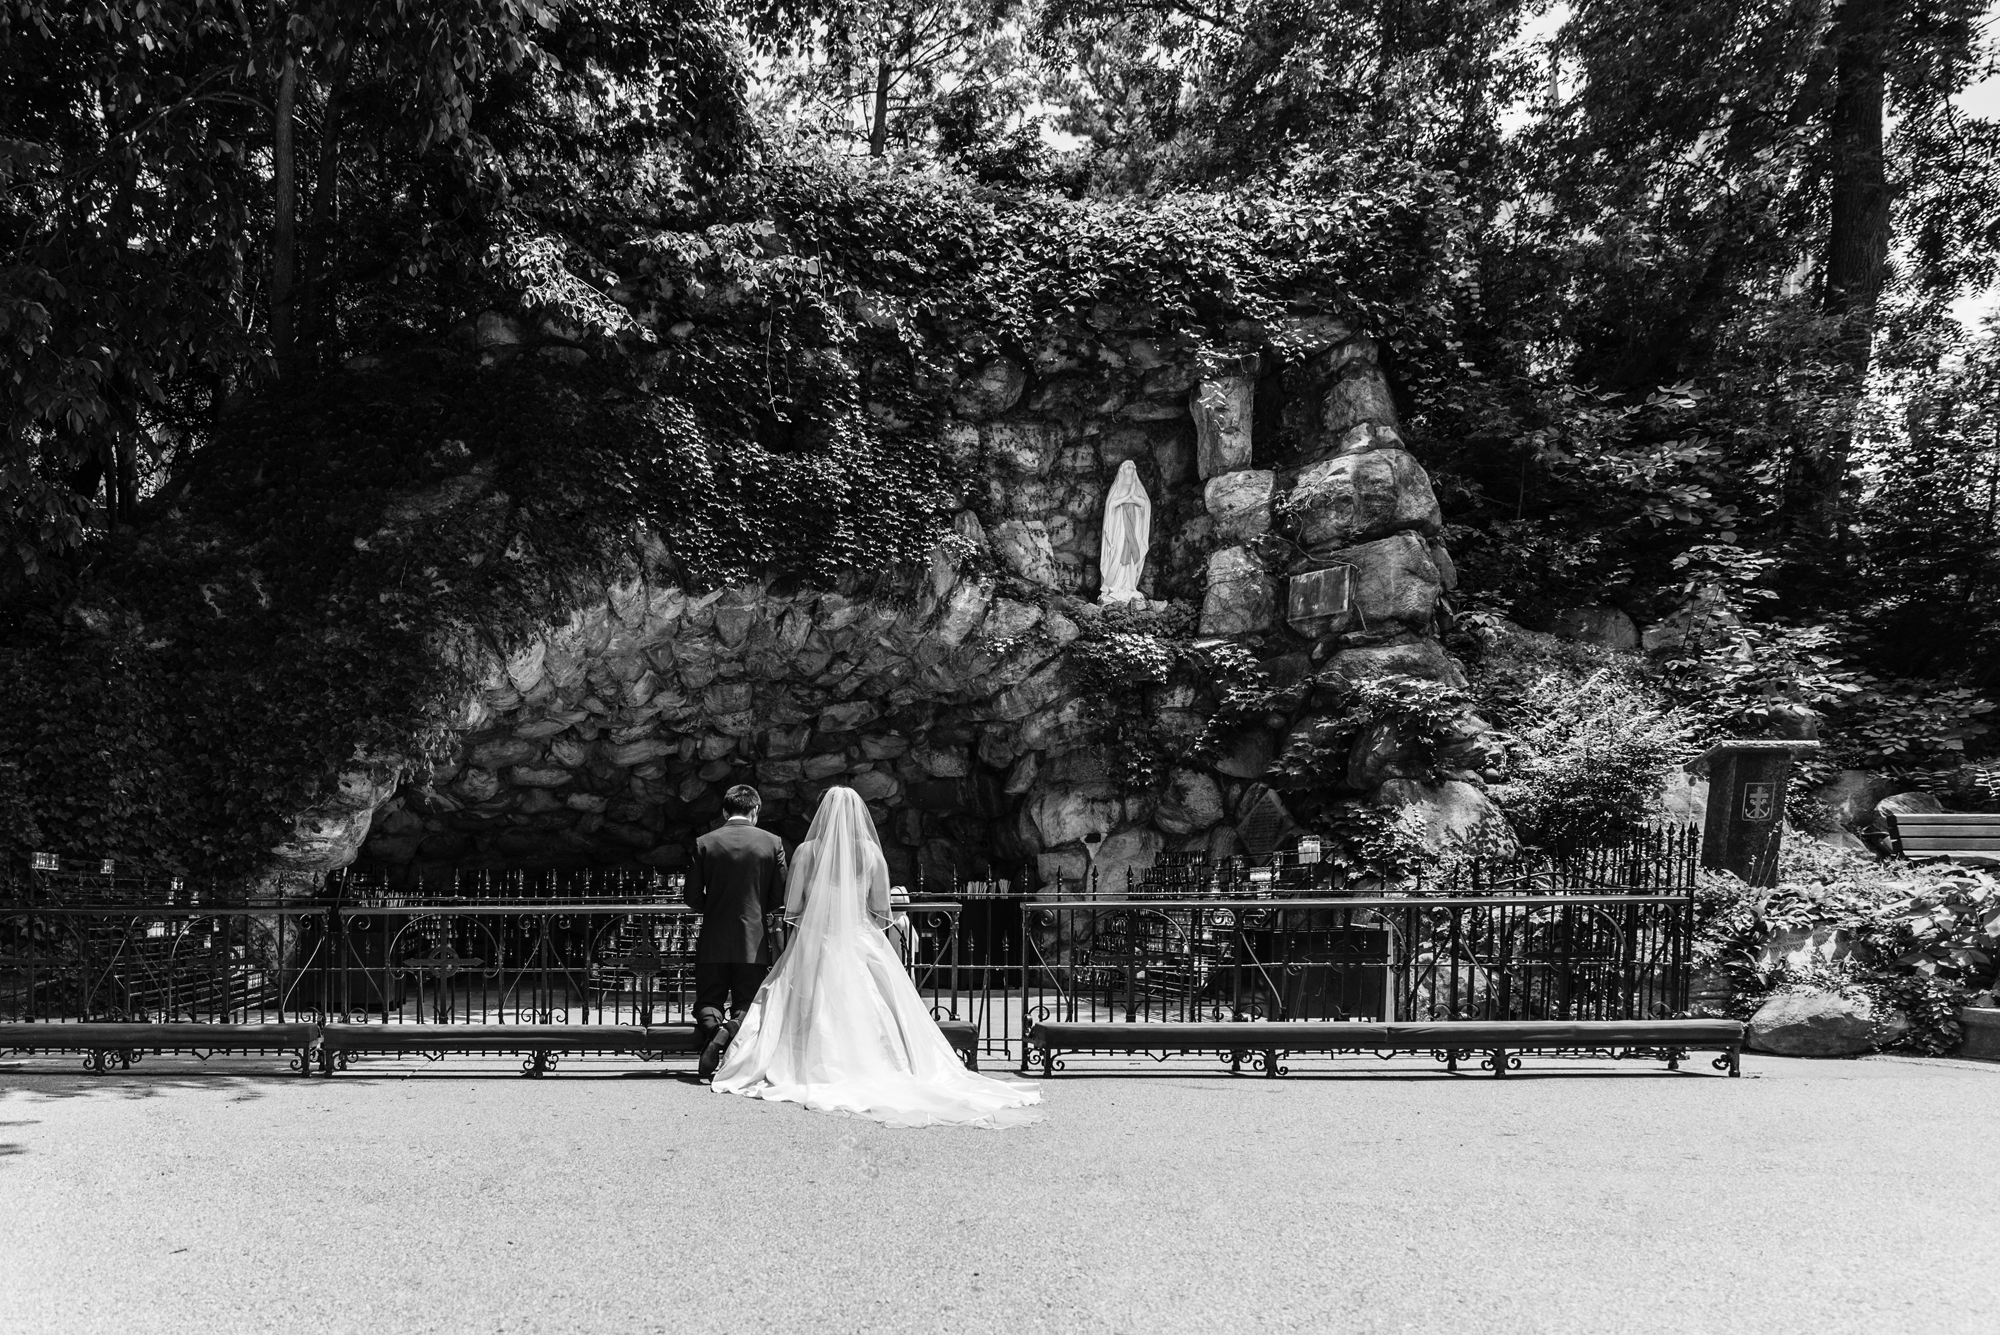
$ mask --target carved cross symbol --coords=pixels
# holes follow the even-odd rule
[[[1772,820],[1775,812],[1775,783],[1746,783],[1744,790],[1743,816],[1746,821],[1764,823]]]

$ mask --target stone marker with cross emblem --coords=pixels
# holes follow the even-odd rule
[[[1819,749],[1819,743],[1810,739],[1732,740],[1715,745],[1703,758],[1710,776],[1710,794],[1705,816],[1701,861],[1706,868],[1731,871],[1753,886],[1768,887],[1777,884],[1777,862],[1782,839],[1784,802],[1794,756]]]

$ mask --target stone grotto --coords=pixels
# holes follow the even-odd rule
[[[432,768],[391,757],[354,767],[330,805],[303,818],[280,863],[296,875],[355,863],[403,879],[477,867],[679,866],[693,838],[718,820],[722,790],[743,781],[762,790],[766,824],[796,840],[826,787],[846,783],[869,802],[898,880],[1003,877],[1042,885],[1095,870],[1106,886],[1165,851],[1266,855],[1289,839],[1293,820],[1266,773],[1292,733],[1313,723],[1313,676],[1405,676],[1463,685],[1462,673],[1438,642],[1455,579],[1429,477],[1402,441],[1392,389],[1371,339],[1328,316],[1299,317],[1278,330],[1248,325],[1227,355],[1199,354],[1121,312],[1097,310],[1081,336],[1050,343],[1031,362],[987,355],[955,384],[947,443],[970,484],[929,568],[902,597],[874,599],[782,579],[693,594],[664,579],[634,579],[491,670],[459,715],[463,737],[454,757]],[[1145,791],[1126,788],[1065,650],[1108,616],[1166,608],[1170,600],[1198,609],[1199,635],[1248,647],[1286,703],[1226,738],[1211,761]],[[1356,742],[1341,792],[1352,800],[1412,810],[1431,840],[1510,838],[1482,789],[1499,758],[1470,714],[1455,740],[1424,762],[1381,726]],[[1105,499],[1121,469],[1143,484],[1151,524],[1135,595],[1114,612],[1098,599]],[[577,354],[494,312],[466,331],[484,358]],[[1215,700],[1177,679],[1150,691],[1146,706],[1171,736],[1199,733]],[[407,509],[473,503],[479,487],[459,484],[409,498]]]

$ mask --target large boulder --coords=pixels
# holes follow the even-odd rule
[[[1215,763],[1216,770],[1226,776],[1245,779],[1259,778],[1266,774],[1276,757],[1276,748],[1271,733],[1260,727],[1244,728],[1224,740]]]
[[[1956,1014],[1962,1028],[1962,1037],[1958,1055],[1977,1060],[2000,1061],[2000,1009],[1993,1006],[1968,1006],[1958,1009]]]
[[[1836,824],[1845,829],[1852,829],[1866,825],[1873,819],[1879,803],[1896,792],[1896,782],[1875,772],[1846,768],[1813,794],[1829,811]]]
[[[1121,798],[1106,794],[1093,794],[1073,789],[1052,789],[1037,794],[1029,800],[1027,811],[1044,847],[1053,848],[1081,841],[1086,834],[1103,834],[1122,820],[1125,808]]]
[[[993,586],[991,578],[963,581],[956,585],[948,596],[943,610],[934,629],[937,639],[947,645],[956,645],[964,641],[983,621],[992,598]]]
[[[1385,719],[1372,724],[1357,737],[1350,751],[1346,774],[1346,784],[1352,790],[1365,792],[1390,779],[1419,779],[1428,777],[1431,767],[1424,755],[1422,748],[1403,736],[1392,722]]]
[[[1054,465],[1062,451],[1063,436],[1059,427],[1051,422],[1007,420],[983,424],[979,429],[979,440],[989,462],[1010,472],[1026,476],[1035,476],[1045,473]]]
[[[1608,606],[1587,606],[1562,610],[1556,614],[1550,631],[1559,638],[1625,652],[1638,651],[1641,646],[1640,632],[1632,618],[1619,608]]]
[[[1207,565],[1207,587],[1200,619],[1200,632],[1204,635],[1224,636],[1258,633],[1269,629],[1274,624],[1276,608],[1276,584],[1258,559],[1244,546],[1231,546],[1213,553]]]
[[[1154,829],[1125,829],[1102,840],[1094,861],[1097,895],[1107,898],[1123,897],[1129,887],[1136,888],[1138,881],[1164,850],[1166,841],[1164,836]]]
[[[953,406],[962,417],[975,420],[996,415],[1013,407],[1021,397],[1026,385],[1026,370],[1007,357],[995,357],[987,362],[955,389],[952,396]]]
[[[1328,390],[1322,405],[1320,427],[1327,436],[1339,437],[1357,425],[1378,424],[1393,427],[1397,425],[1397,416],[1392,393],[1384,375],[1371,357],[1354,361],[1346,366]]]
[[[1309,635],[1334,636],[1361,633],[1378,634],[1400,627],[1420,633],[1430,629],[1441,589],[1441,574],[1431,557],[1429,544],[1416,533],[1398,533],[1386,538],[1332,552],[1315,563],[1331,571],[1345,570],[1344,591],[1331,590],[1310,614],[1300,614],[1296,605],[1290,618],[1294,627]],[[1292,580],[1294,589],[1318,572],[1309,572]]]
[[[1328,663],[1329,670],[1351,681],[1371,680],[1389,676],[1407,676],[1460,688],[1468,685],[1464,673],[1435,640],[1419,639],[1402,643],[1348,648],[1333,655]]]
[[[1850,995],[1828,989],[1777,993],[1767,1000],[1750,1020],[1745,1044],[1753,1050],[1787,1056],[1816,1057],[1855,1056],[1886,1045],[1908,1031],[1907,1019],[1895,1010],[1879,1011],[1866,995]]]
[[[1247,375],[1228,375],[1200,382],[1190,391],[1189,408],[1196,428],[1198,473],[1203,480],[1250,467],[1252,456],[1252,426],[1256,382]]]
[[[1285,508],[1293,518],[1298,544],[1314,552],[1329,552],[1407,529],[1433,535],[1441,525],[1440,511],[1427,474],[1411,454],[1402,449],[1380,449],[1323,460],[1301,470]]]
[[[1913,790],[1892,794],[1881,799],[1876,805],[1875,810],[1878,815],[1894,814],[1930,814],[1941,813],[1945,809],[1938,798],[1927,792]]]
[[[1205,831],[1220,823],[1225,814],[1222,794],[1214,779],[1199,771],[1177,769],[1171,775],[1165,792],[1155,810],[1154,823],[1168,834],[1189,835]]]
[[[1219,542],[1241,543],[1260,537],[1270,530],[1276,476],[1268,470],[1244,469],[1210,478],[1204,489],[1204,504],[1214,523],[1213,536]]]
[[[405,763],[397,757],[370,758],[358,768],[341,773],[331,796],[315,811],[294,821],[292,837],[273,851],[278,869],[313,874],[344,868],[352,862],[368,834],[377,808],[382,807],[396,790],[405,772]]]
[[[1397,778],[1384,781],[1371,799],[1378,805],[1417,814],[1421,838],[1426,850],[1434,854],[1457,850],[1497,857],[1509,856],[1518,849],[1518,842],[1503,814],[1477,786],[1453,779],[1434,785],[1413,779]]]
[[[1670,823],[1679,825],[1700,824],[1704,822],[1709,790],[1709,780],[1705,777],[1697,777],[1682,769],[1676,769],[1669,772],[1664,779],[1657,809],[1661,817]]]

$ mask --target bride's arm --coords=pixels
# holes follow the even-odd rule
[[[889,875],[885,858],[877,851],[872,859],[868,892],[868,910],[876,925],[885,927],[893,921]]]
[[[802,842],[795,850],[790,865],[790,871],[783,915],[787,921],[795,922],[802,913],[807,884],[811,873],[814,845],[812,841]]]

